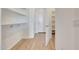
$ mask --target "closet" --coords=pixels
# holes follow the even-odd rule
[[[1,39],[1,43],[2,47],[0,48],[5,49],[10,49],[18,42],[22,39],[23,39],[27,38],[28,34],[28,19],[27,15],[28,17],[27,9],[23,8],[2,8],[1,11],[1,36],[2,34]]]
[[[0,22],[1,20],[0,26],[0,30],[1,34],[0,37],[1,45],[0,43],[1,47],[2,50],[7,50],[12,48],[12,47],[16,45],[16,42],[17,44],[20,40],[29,38],[33,38],[36,36],[34,35],[40,32],[46,33],[45,36],[45,45],[47,46],[48,43],[50,38],[51,38],[51,31],[56,29],[54,27],[53,30],[51,25],[55,26],[54,21],[56,20],[52,20],[53,24],[51,22],[51,16],[54,17],[54,15],[51,15],[53,10],[52,9],[44,8],[1,8],[0,10],[1,10],[0,16],[1,15],[0,19],[1,17]]]

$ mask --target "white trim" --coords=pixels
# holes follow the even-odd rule
[[[21,39],[18,40],[11,45],[11,46],[6,49],[9,50],[15,46]]]

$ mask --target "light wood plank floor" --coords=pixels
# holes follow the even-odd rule
[[[55,35],[52,36],[52,40],[51,38],[47,46],[45,46],[45,34],[41,33],[40,34],[36,34],[34,39],[23,39],[14,46],[11,50],[54,50],[55,48],[55,44],[54,46],[55,42],[54,44]]]

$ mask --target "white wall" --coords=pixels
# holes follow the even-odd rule
[[[45,21],[44,16],[45,16],[44,13],[45,13],[43,8],[39,9],[41,8],[32,8],[28,9],[29,11],[29,34],[30,38],[35,36],[34,35],[34,34],[40,32],[45,32],[45,24],[44,19]]]
[[[68,8],[57,8],[56,11],[56,34],[55,45],[56,49],[62,50],[71,49],[69,50],[74,49],[74,43],[75,45],[74,40],[74,28],[73,24],[74,14],[74,9]]]
[[[28,20],[29,24],[28,27],[29,25],[29,38],[33,38],[34,36],[35,31],[34,33],[35,28],[34,30],[35,26],[34,28],[35,18],[35,9],[33,8],[29,8],[31,9],[28,9],[29,14],[28,12],[29,17],[28,15],[29,19],[29,22]]]
[[[17,42],[26,37],[23,36],[25,35],[27,38],[28,36],[28,26],[27,28],[28,24],[27,26],[27,21],[26,17],[23,16],[11,11],[3,9],[2,14],[2,22],[4,25],[2,25],[2,49],[9,49],[13,47]],[[10,24],[7,24],[8,22]],[[6,24],[5,24],[5,23],[6,23]]]
[[[75,45],[75,49],[78,49],[79,51],[79,8],[75,8],[74,11],[75,11],[74,14],[74,22],[73,20],[74,26],[74,39]]]
[[[0,9],[0,50],[1,48],[1,7]]]
[[[45,32],[45,20],[44,22],[45,18],[44,20],[45,15],[44,12],[45,14],[45,9],[43,8],[38,8],[36,9],[35,10],[35,26],[36,32],[35,30],[36,33],[41,32]]]

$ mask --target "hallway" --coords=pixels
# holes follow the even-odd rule
[[[1,11],[2,17],[2,22],[1,27],[2,25],[1,29],[2,35],[1,43],[2,41],[1,45],[2,45],[1,49],[4,50],[12,49],[13,50],[50,50],[54,49],[54,43],[53,39],[54,41],[54,35],[53,38],[52,39],[52,34],[55,35],[53,33],[55,29],[55,9],[53,8],[44,8],[46,9],[42,8],[24,8],[26,9],[20,8],[3,8],[1,9],[2,13]],[[37,34],[34,33],[39,33]],[[40,33],[41,32],[43,33]]]
[[[45,33],[38,33],[40,34],[36,34],[34,39],[24,39],[22,40],[13,47],[12,50],[54,50],[55,49],[54,45],[54,41],[55,37],[53,34],[52,39],[51,38],[47,46],[44,45],[45,39]]]

